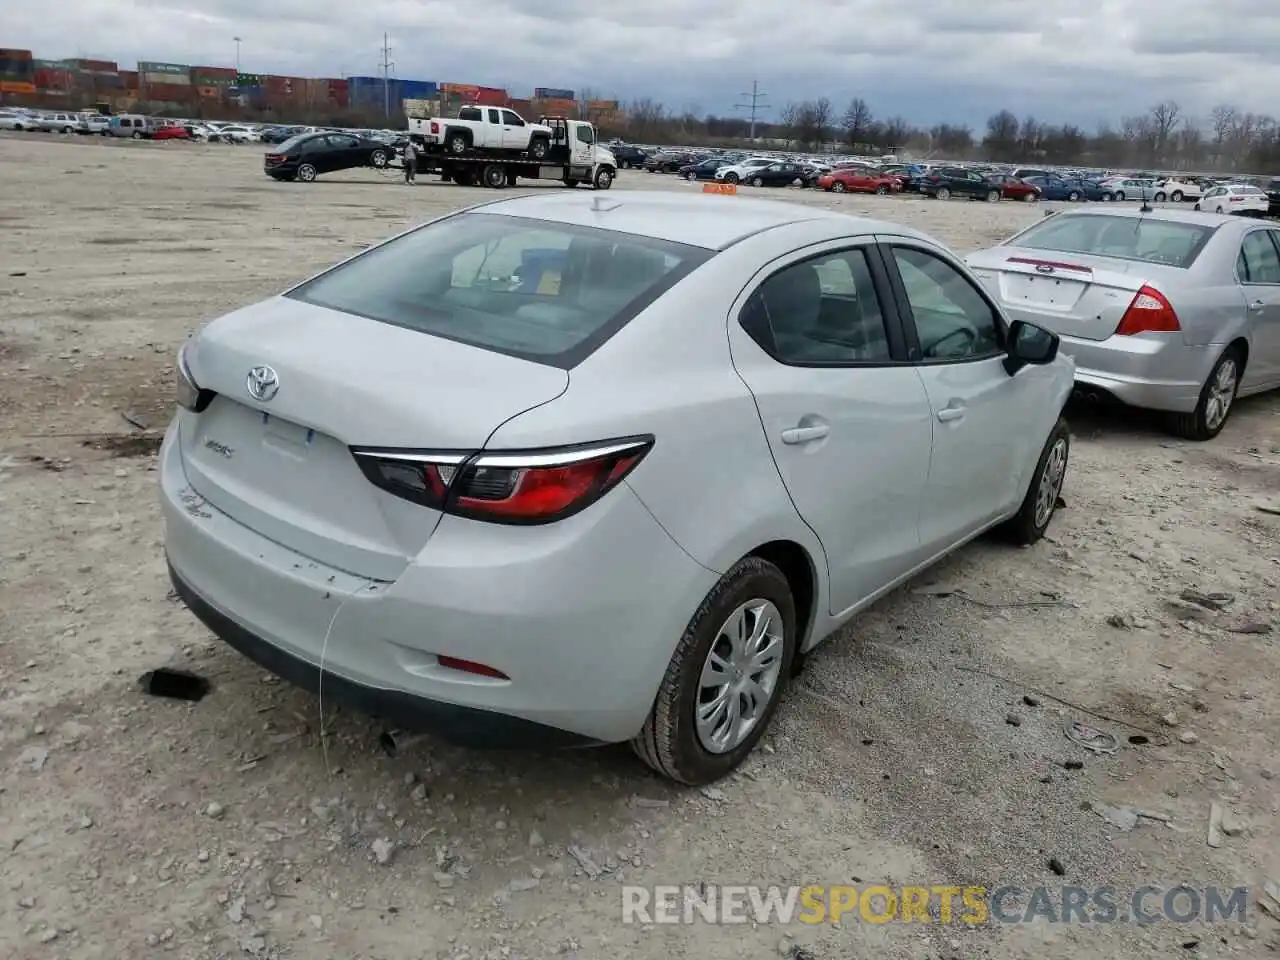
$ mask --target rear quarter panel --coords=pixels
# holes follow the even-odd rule
[[[1192,266],[1181,274],[1169,288],[1169,296],[1179,319],[1185,341],[1190,346],[1224,345],[1241,336],[1249,339],[1247,298],[1235,275],[1235,264],[1243,234],[1232,224],[1215,234]]]
[[[728,308],[759,261],[733,247],[711,259],[636,318],[570,373],[569,387],[562,397],[522,414],[500,428],[489,441],[492,448],[536,447],[650,433],[656,438],[653,450],[626,480],[662,526],[696,562],[720,574],[761,544],[785,538],[804,546],[820,575],[820,609],[825,609],[826,567],[820,544],[795,511],[769,451],[753,398],[731,363],[726,326]]]

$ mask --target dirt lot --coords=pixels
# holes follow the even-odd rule
[[[682,791],[651,778],[623,748],[546,756],[463,752],[426,740],[390,759],[378,749],[376,723],[347,713],[326,717],[323,742],[315,699],[272,680],[215,640],[167,593],[151,441],[169,417],[174,350],[203,321],[269,294],[403,227],[492,194],[435,183],[410,188],[372,172],[335,175],[308,187],[266,181],[256,149],[0,137],[0,841],[0,957],[17,957],[598,958],[1106,958],[1264,956],[1280,949],[1279,926],[1250,903],[1247,924],[997,925],[623,926],[621,884],[777,883],[1233,886],[1280,876],[1279,744],[1280,518],[1256,509],[1280,497],[1280,401],[1242,401],[1221,438],[1203,446],[1171,441],[1145,418],[1080,414],[1063,509],[1046,542],[1020,552],[982,541],[878,606],[821,649],[793,690],[765,747],[740,775],[709,791]],[[964,250],[991,243],[1042,213],[1038,206],[800,195],[787,197],[911,223]],[[213,680],[215,691],[197,705],[143,696],[137,677],[158,665],[188,666]],[[1066,720],[1088,721],[1119,737],[1118,754],[1092,754],[1063,737]],[[1084,806],[1094,801],[1157,812],[1126,831]],[[1238,822],[1218,849],[1205,843],[1211,801]],[[1177,599],[1186,589],[1232,596],[1219,613]],[[617,187],[692,188],[647,174],[624,174]],[[372,851],[382,839],[395,844],[385,864]],[[601,868],[589,876],[569,847]]]

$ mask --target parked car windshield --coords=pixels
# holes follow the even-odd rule
[[[1011,245],[1055,252],[1088,254],[1186,268],[1193,263],[1216,228],[1212,226],[1160,219],[1098,215],[1067,215],[1047,219],[1007,242]]]
[[[431,224],[372,249],[287,293],[291,298],[550,365],[571,368],[611,336],[636,314],[713,254],[710,250],[607,230],[472,212]]]

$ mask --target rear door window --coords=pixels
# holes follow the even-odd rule
[[[1255,230],[1247,235],[1242,242],[1237,262],[1238,279],[1243,283],[1252,284],[1280,284],[1280,252],[1272,238],[1272,230]]]
[[[714,254],[710,250],[601,229],[473,212],[431,224],[374,248],[287,293],[295,299],[565,369],[576,365],[683,277]]]

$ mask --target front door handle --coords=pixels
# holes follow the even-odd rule
[[[780,436],[784,444],[794,445],[804,443],[826,437],[829,433],[829,427],[825,425],[814,425],[816,426],[797,427],[784,430]]]
[[[942,422],[948,422],[957,421],[963,418],[966,412],[966,408],[962,405],[952,405],[938,411],[936,415],[938,420]]]
[[[1265,303],[1261,300],[1256,300],[1247,305],[1250,312],[1260,312],[1265,309]]]

